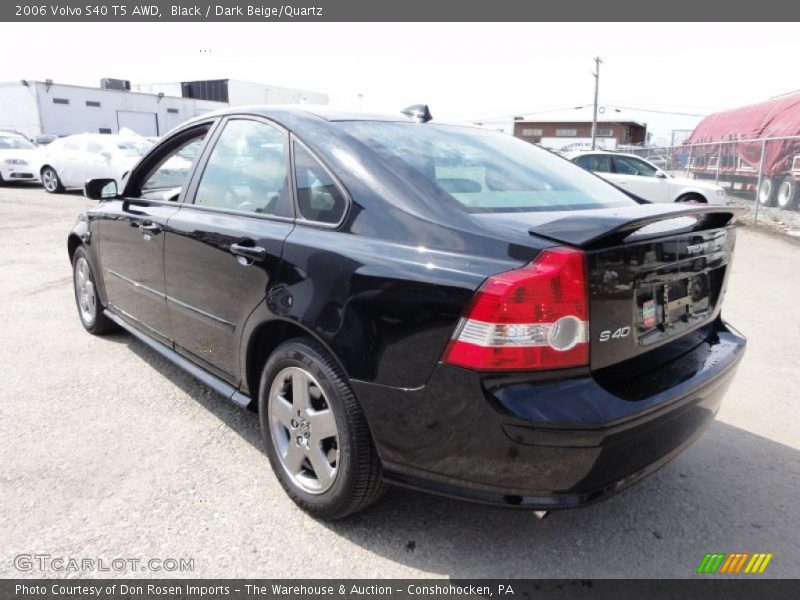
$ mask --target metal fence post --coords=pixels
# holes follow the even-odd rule
[[[716,167],[715,180],[715,184],[718,185],[719,181],[720,166],[721,162],[722,152],[722,142],[720,142],[718,150],[717,163]]]
[[[693,155],[694,141],[690,146],[689,152],[686,164],[685,165],[685,176],[689,177],[688,176],[690,171],[690,166],[692,162]]]
[[[761,154],[759,164],[758,178],[755,196],[754,224],[758,224],[757,223],[760,202],[759,201],[759,195],[763,177],[766,144],[767,140],[762,138]]]

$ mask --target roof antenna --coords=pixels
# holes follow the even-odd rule
[[[419,122],[428,122],[433,118],[427,105],[421,104],[410,106],[401,111],[403,114]]]

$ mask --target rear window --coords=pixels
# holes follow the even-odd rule
[[[543,149],[505,134],[468,127],[415,123],[370,121],[345,121],[337,124],[386,161],[390,170],[407,177],[422,178],[456,201],[468,212],[514,212],[591,209],[635,205],[633,200],[607,183],[577,166]]]

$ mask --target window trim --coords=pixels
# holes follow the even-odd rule
[[[340,228],[346,219],[350,211],[352,204],[352,199],[347,189],[335,175],[330,167],[304,142],[293,133],[290,134],[291,172],[294,202],[295,222],[299,224],[328,229],[336,229]],[[295,166],[295,152],[294,154],[295,143],[299,144],[307,152],[319,163],[326,172],[342,195],[345,201],[345,206],[341,217],[337,223],[330,223],[308,219],[303,216],[299,208]]]
[[[192,123],[173,134],[147,151],[133,169],[132,177],[128,177],[126,184],[120,195],[125,201],[137,203],[143,202],[175,206],[183,206],[188,192],[194,183],[196,170],[206,151],[210,139],[214,136],[219,124],[219,119],[215,118]],[[138,197],[131,195],[134,190],[131,186],[135,184],[137,190],[141,195],[141,177],[138,172],[145,166],[149,167],[152,161],[160,162],[167,155],[172,152],[172,148],[165,152],[153,153],[162,147],[181,137],[204,127],[207,128],[203,144],[193,163],[192,170],[189,180],[181,191],[177,201],[167,201]]]
[[[192,175],[179,201],[182,207],[209,212],[283,222],[295,222],[296,212],[296,199],[291,155],[290,132],[284,127],[272,120],[261,116],[243,113],[220,116],[204,140],[204,146],[194,167]],[[227,123],[234,120],[242,120],[260,122],[276,129],[285,135],[286,141],[284,150],[286,154],[289,183],[289,216],[267,214],[195,204],[196,192],[213,150]]]

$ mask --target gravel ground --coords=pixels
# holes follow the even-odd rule
[[[83,332],[74,305],[65,240],[77,214],[91,204],[80,195],[51,196],[36,188],[0,188],[0,319],[3,342],[0,353],[0,577],[25,575],[14,568],[14,556],[44,552],[54,557],[121,558],[191,558],[198,577],[689,577],[706,551],[774,552],[767,576],[800,577],[800,391],[799,246],[748,227],[741,228],[725,314],[750,340],[748,353],[715,424],[694,446],[656,474],[616,497],[588,508],[554,514],[540,522],[531,513],[487,508],[399,490],[362,515],[334,525],[316,522],[293,506],[273,476],[261,448],[256,415],[236,407],[168,363],[126,333],[98,339]],[[123,571],[115,575],[176,576],[180,573]],[[52,570],[27,575],[63,576]]]

